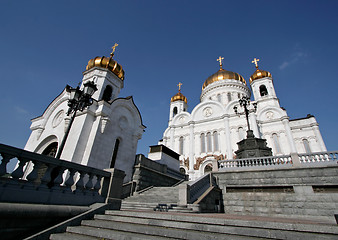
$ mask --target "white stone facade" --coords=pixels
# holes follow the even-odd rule
[[[138,140],[142,137],[145,127],[142,123],[141,115],[133,101],[132,97],[122,98],[118,98],[119,93],[123,85],[123,81],[108,69],[104,68],[94,67],[84,72],[81,88],[86,81],[94,81],[98,89],[93,95],[94,103],[82,112],[78,111],[71,129],[60,159],[62,159],[101,169],[113,167],[125,171],[126,175],[124,182],[129,181],[131,177],[136,153]],[[42,115],[32,120],[31,128],[32,132],[24,149],[39,153],[50,154],[46,149],[50,146],[60,146],[62,140],[71,117],[67,116],[69,93],[65,90],[53,100]],[[104,92],[108,87],[112,89],[110,99],[102,100]]]
[[[206,171],[210,171],[214,160],[229,159],[235,158],[235,152],[238,148],[236,144],[246,136],[247,125],[245,116],[242,109],[239,105],[238,100],[244,96],[251,98],[251,92],[248,86],[242,81],[235,79],[220,79],[208,84],[202,91],[200,98],[201,102],[192,109],[191,113],[186,111],[188,105],[182,100],[171,101],[168,127],[163,134],[163,138],[159,143],[168,147],[180,154],[181,166],[189,175],[190,179],[194,180],[203,175]],[[254,100],[251,103],[249,117],[250,126],[254,133],[255,137],[266,139],[268,147],[272,147],[273,155],[284,155],[292,153],[304,153],[308,151],[314,152],[327,151],[320,133],[316,119],[310,114],[306,118],[295,120],[290,120],[285,110],[281,108],[273,85],[273,81],[271,75],[252,81],[251,86]],[[234,112],[234,106],[238,106],[239,115]],[[178,110],[177,114],[172,113],[175,106]],[[258,105],[255,113],[253,103]]]

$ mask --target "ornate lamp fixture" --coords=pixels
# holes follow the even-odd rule
[[[251,131],[249,121],[249,111],[250,101],[248,97],[244,96],[239,100],[239,102],[240,106],[244,108],[244,112],[245,114],[248,127],[248,131]],[[238,114],[242,114],[238,112],[238,108],[237,106],[233,106],[235,107],[233,108],[235,113]],[[257,103],[254,103],[252,104],[254,108],[254,112],[256,112],[257,108]]]
[[[70,93],[70,98],[68,102],[69,110],[68,108],[67,116],[69,116],[72,112],[73,114],[64,136],[57,153],[56,158],[59,159],[62,153],[64,146],[69,134],[72,125],[76,115],[76,113],[78,110],[82,112],[85,109],[89,106],[92,105],[93,101],[92,96],[97,89],[96,84],[93,82],[89,81],[84,84],[84,89],[82,90],[81,91],[79,87],[73,88],[67,86],[66,90]]]

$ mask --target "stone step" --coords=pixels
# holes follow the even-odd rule
[[[102,239],[109,240],[107,239],[122,240],[145,240],[149,239],[151,240],[155,240],[160,239],[158,240],[171,239],[164,236],[155,236],[147,234],[145,235],[141,233],[137,232],[131,232],[120,230],[118,230],[103,228],[95,226],[96,227],[88,226],[81,226],[79,227],[73,227],[67,228],[67,231],[71,232],[75,237],[76,234],[76,237],[81,236],[92,237],[91,239]],[[82,238],[73,238],[74,240],[80,239]]]
[[[67,233],[52,234],[50,237],[51,240],[97,240],[97,237],[83,235],[71,233],[65,232]]]
[[[108,210],[104,216],[108,221],[110,215],[112,218],[120,216],[130,220],[124,220],[137,223],[137,221],[141,221],[151,225],[153,222],[167,227],[186,228],[198,229],[202,231],[220,232],[230,234],[236,234],[257,237],[280,239],[302,239],[308,237],[311,239],[338,239],[338,226],[333,224],[324,224],[316,221],[304,220],[296,220],[285,218],[252,217],[242,216],[243,219],[233,218],[226,218],[224,214],[178,214],[150,212],[140,212],[114,211]]]
[[[136,219],[132,219],[129,221],[120,221],[110,220],[104,219],[106,220],[99,220],[83,221],[82,225],[89,227],[96,228],[98,232],[101,232],[101,229],[127,232],[136,234],[141,235],[154,236],[158,237],[160,236],[164,236],[168,238],[179,239],[192,239],[196,240],[215,239],[224,239],[225,235],[223,233],[199,231],[197,227],[195,229],[193,225],[192,228],[177,228],[177,226],[167,227],[169,226],[158,224],[160,225],[153,224],[152,221],[148,221],[145,219],[140,219],[136,224],[132,221]],[[249,239],[247,237],[232,235],[230,239]],[[100,234],[99,237],[109,237],[106,235]],[[250,239],[256,239],[258,238],[250,237]],[[174,225],[178,225],[177,223],[173,222]]]
[[[82,221],[82,226],[76,227],[68,227],[66,235],[60,234],[55,234],[50,238],[55,240],[64,239],[119,239],[195,239],[193,240],[206,239],[338,239],[338,229],[337,225],[325,225],[314,222],[285,219],[277,219],[257,217],[252,218],[233,216],[221,214],[183,214],[163,212],[119,211],[109,210],[103,215],[95,215],[94,220],[86,220]]]

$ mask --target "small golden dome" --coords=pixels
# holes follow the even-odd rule
[[[185,101],[183,102],[187,103],[187,98],[179,91],[178,93],[171,98],[171,102],[177,101],[181,100],[179,101]]]
[[[245,84],[246,84],[246,82],[245,80],[240,74],[222,69],[221,69],[206,79],[202,87],[202,91],[203,90],[210,84],[214,82],[219,81],[225,79],[232,79],[240,81]]]
[[[124,70],[123,70],[121,65],[116,62],[116,61],[111,58],[113,57],[96,57],[93,59],[89,60],[87,67],[86,65],[86,70],[88,70],[95,67],[99,67],[108,69],[118,77],[122,80],[124,80]]]
[[[254,80],[263,78],[268,77],[272,78],[272,76],[270,72],[258,69],[251,75],[249,82],[250,80],[250,85]]]

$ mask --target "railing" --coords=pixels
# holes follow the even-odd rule
[[[209,173],[199,178],[193,182],[188,184],[188,190],[189,192],[188,197],[189,195],[188,203],[194,203],[209,187],[216,186],[216,182],[215,177],[213,177],[211,173]]]
[[[238,159],[228,160],[224,160],[218,161],[219,167],[219,169],[234,168],[256,167],[262,166],[283,165],[292,164],[292,162],[291,155],[285,155],[283,156],[272,156],[266,157],[252,158]]]
[[[321,152],[306,154],[298,154],[300,162],[304,164],[309,163],[319,163],[324,162],[337,161],[338,159],[338,151],[332,151],[328,152]]]
[[[78,164],[31,152],[5,145],[0,144],[0,154],[2,158],[0,166],[0,186],[1,190],[0,201],[17,202],[60,204],[79,205],[87,205],[96,202],[104,202],[109,194],[108,192],[111,187],[112,174],[110,172],[93,168]],[[7,173],[7,164],[15,159],[19,160],[16,169],[10,174]]]
[[[333,162],[338,160],[338,151],[333,151],[329,152],[321,152],[306,154],[296,154],[294,159],[291,155],[260,157],[251,158],[239,159],[224,160],[218,161],[218,165],[219,171],[226,171],[227,169],[250,168],[263,168],[271,166],[279,168],[277,167],[293,166],[297,160],[301,164],[324,163]]]

